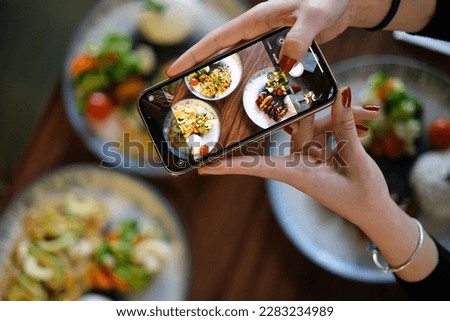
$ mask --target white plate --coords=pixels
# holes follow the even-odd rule
[[[215,109],[208,103],[198,99],[189,98],[187,99],[181,100],[171,107],[173,111],[181,107],[188,105],[191,107],[195,107],[197,111],[197,114],[202,113],[206,113],[214,115],[214,124],[209,132],[201,137],[201,142],[192,142],[193,146],[185,145],[181,147],[177,148],[172,145],[169,137],[169,133],[174,119],[174,114],[171,112],[169,113],[164,121],[163,128],[163,132],[165,140],[169,143],[169,147],[172,152],[179,157],[184,159],[188,159],[189,157],[191,147],[198,147],[204,144],[208,145],[210,151],[215,147],[220,135],[220,121],[219,116]],[[192,137],[192,135],[188,137]]]
[[[225,92],[220,95],[213,97],[206,96],[200,93],[199,90],[191,85],[187,75],[185,78],[185,82],[188,88],[193,94],[199,98],[206,100],[219,100],[224,98],[228,96],[236,89],[240,82],[242,75],[242,63],[240,58],[238,54],[234,54],[227,57],[214,64],[209,65],[211,71],[219,66],[228,66],[231,73],[231,77],[232,81],[231,81],[230,85]]]
[[[137,17],[142,10],[143,0],[100,0],[92,9],[79,25],[70,42],[67,50],[63,72],[63,91],[66,110],[71,123],[86,145],[105,165],[122,170],[146,176],[159,177],[169,175],[156,155],[153,160],[151,157],[139,159],[122,152],[119,148],[110,149],[107,144],[111,141],[123,142],[124,139],[119,131],[119,137],[110,137],[112,132],[109,127],[100,134],[91,129],[83,114],[79,112],[75,92],[70,73],[71,62],[77,54],[84,51],[88,43],[100,43],[106,34],[115,31],[134,36],[137,31]],[[183,7],[194,23],[192,36],[180,45],[167,47],[159,46],[155,48],[158,61],[158,66],[162,66],[178,56],[185,50],[194,44],[210,31],[222,25],[235,16],[236,10],[231,13],[209,1],[191,0],[164,0]],[[150,138],[140,143],[146,146],[151,145]],[[133,120],[140,123],[141,119],[137,116]],[[121,157],[113,157],[110,155],[118,155],[119,152]]]
[[[15,237],[21,233],[23,218],[29,208],[44,198],[66,192],[75,191],[96,196],[104,200],[108,206],[111,214],[111,220],[116,220],[126,217],[150,217],[158,222],[167,232],[172,250],[172,254],[164,270],[154,279],[149,287],[141,292],[125,296],[126,300],[186,300],[190,277],[190,256],[183,228],[176,214],[166,199],[152,186],[142,181],[112,169],[106,169],[93,165],[81,164],[79,165],[70,165],[56,170],[42,177],[27,187],[9,204],[0,217],[0,278],[6,261],[9,257],[16,239]]]
[[[256,104],[256,100],[258,96],[264,89],[267,81],[267,77],[268,73],[276,71],[274,67],[269,67],[255,73],[247,82],[244,88],[243,93],[243,102],[244,108],[248,116],[255,124],[264,129],[269,127],[280,122],[285,119],[297,114],[297,112],[292,104],[287,104],[288,111],[284,117],[277,122],[270,118],[265,112],[260,110]]]
[[[314,262],[325,269],[342,277],[363,282],[389,283],[394,281],[393,275],[380,272],[366,252],[367,240],[360,237],[360,233],[358,229],[305,194],[288,185],[272,180],[267,180],[267,187],[271,202],[277,219],[282,228],[295,246]],[[417,61],[395,56],[365,56],[344,61],[331,66],[340,87],[351,86],[353,95],[353,102],[358,104],[358,95],[362,90],[366,83],[368,76],[379,70],[383,70],[394,76],[398,76],[405,83],[407,90],[422,101],[424,105],[424,123],[429,124],[435,117],[445,115],[450,118],[450,78],[436,70]],[[424,213],[420,213],[420,219],[426,229],[445,246],[450,248],[450,222],[444,224],[432,220]],[[289,136],[280,130],[271,137],[279,144],[290,140]],[[275,150],[273,154],[281,154]]]

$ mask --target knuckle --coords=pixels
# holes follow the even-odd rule
[[[353,130],[355,126],[355,122],[353,118],[347,118],[349,119],[344,119],[339,121],[339,127],[345,130]]]

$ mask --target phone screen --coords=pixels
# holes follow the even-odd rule
[[[274,130],[282,127],[297,118],[323,108],[331,104],[337,91],[335,80],[319,49],[314,42],[302,60],[287,75],[280,70],[278,57],[288,29],[284,28],[238,48],[181,75],[146,90],[139,97],[139,110],[157,150],[166,169],[173,173],[180,173],[261,137]]]

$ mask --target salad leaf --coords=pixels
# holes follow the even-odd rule
[[[132,41],[130,37],[125,34],[117,32],[114,32],[107,35],[104,40],[103,45],[100,50],[99,55],[100,57],[112,52],[120,56],[122,55],[126,56],[130,52],[132,48]]]
[[[110,82],[109,78],[108,77],[105,73],[99,72],[90,72],[82,75],[78,80],[78,86],[81,91],[85,94],[88,94],[92,92],[101,90],[109,86]]]
[[[142,289],[148,285],[152,278],[152,275],[143,268],[138,266],[132,265],[124,265],[126,266],[121,266],[117,268],[115,272],[121,277],[129,284],[132,289],[137,290]]]
[[[153,11],[159,13],[163,13],[166,9],[166,7],[162,4],[154,0],[144,0],[144,7],[146,10]]]

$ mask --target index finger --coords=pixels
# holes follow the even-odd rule
[[[169,77],[180,73],[196,65],[217,53],[221,50],[235,45],[240,42],[245,40],[249,40],[282,26],[292,25],[295,21],[295,17],[288,13],[293,9],[285,3],[276,1],[278,2],[264,2],[255,6],[241,15],[231,20],[222,26],[214,30],[209,33],[197,43],[189,49],[172,64],[166,72]]]

